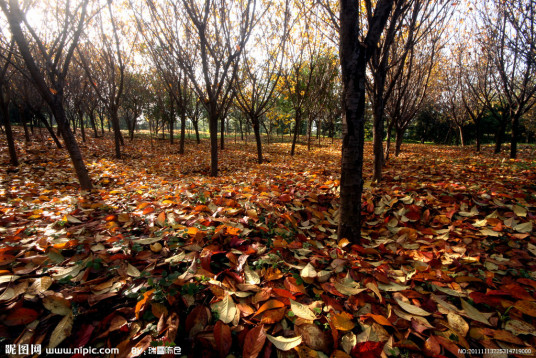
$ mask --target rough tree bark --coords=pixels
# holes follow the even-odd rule
[[[368,32],[364,41],[360,41],[359,36],[361,29],[359,18],[359,7],[360,3],[352,0],[340,0],[340,59],[342,72],[343,92],[343,133],[340,192],[341,202],[338,235],[339,239],[346,238],[355,244],[359,244],[361,240],[361,198],[363,187],[362,169],[363,165],[365,97],[366,88],[365,84],[367,63],[377,45],[393,6],[394,0],[379,0],[376,5],[375,11],[368,27]]]

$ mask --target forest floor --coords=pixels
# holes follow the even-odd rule
[[[0,143],[0,356],[10,344],[31,344],[46,347],[118,347],[120,357],[151,353],[173,352],[193,356],[293,357],[462,356],[487,354],[496,357],[536,355],[536,147],[522,145],[517,161],[493,154],[490,146],[477,155],[472,148],[405,144],[400,156],[390,160],[380,184],[365,183],[363,241],[360,246],[336,238],[340,168],[340,144],[311,148],[299,146],[297,156],[289,157],[290,144],[271,144],[264,147],[269,163],[256,165],[254,144],[228,142],[220,155],[220,178],[209,178],[208,142],[186,144],[186,155],[177,155],[178,145],[159,140],[127,140],[123,159],[115,160],[110,139],[91,139],[81,147],[96,189],[81,193],[66,152],[54,148],[51,142],[18,143],[19,168],[9,167],[4,135]],[[367,143],[365,173],[371,177],[371,146]]]

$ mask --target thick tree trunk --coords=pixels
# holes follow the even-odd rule
[[[298,138],[299,131],[301,124],[301,111],[302,110],[298,109],[295,114],[295,123],[293,136],[291,150],[290,156],[294,156],[295,152],[296,143]]]
[[[218,137],[217,139],[218,133],[218,118],[214,113],[209,113],[209,123],[211,158],[211,165],[210,176],[214,177],[218,177]]]
[[[88,172],[83,160],[81,152],[73,133],[68,124],[64,109],[61,102],[53,103],[52,109],[65,143],[65,146],[69,154],[82,189],[85,190],[89,190],[93,187]]]
[[[0,95],[2,98],[1,108],[2,112],[2,122],[4,126],[10,159],[11,165],[16,166],[20,165],[17,156],[11,124],[9,118],[8,104],[6,102],[3,97],[3,93],[0,92]]]
[[[362,174],[363,162],[364,140],[366,82],[366,68],[370,56],[376,47],[386,23],[394,0],[378,0],[366,38],[366,43],[360,42],[358,35],[360,31],[359,10],[360,3],[353,0],[340,0],[340,58],[342,74],[343,92],[343,119],[340,194],[340,218],[338,230],[338,239],[346,238],[354,244],[361,244],[361,199],[363,188],[363,178]]]
[[[256,141],[257,151],[257,155],[258,163],[261,164],[263,163],[262,148],[262,144],[260,132],[259,118],[251,118],[253,125],[254,132]]]
[[[495,137],[495,148],[494,153],[498,155],[501,151],[502,143],[503,143],[506,129],[506,120],[502,119],[499,124]]]
[[[519,116],[515,115],[514,115],[511,122],[512,126],[511,143],[510,154],[510,158],[515,159],[517,156],[517,147],[519,135]]]

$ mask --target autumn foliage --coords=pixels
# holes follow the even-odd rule
[[[381,185],[365,185],[363,200],[363,244],[358,246],[336,236],[339,203],[340,143],[310,149],[299,146],[295,157],[288,156],[289,144],[271,144],[264,147],[269,163],[258,165],[254,144],[230,143],[220,154],[221,177],[209,178],[208,143],[188,144],[182,157],[168,143],[138,139],[124,148],[123,160],[114,160],[112,139],[94,139],[81,147],[96,188],[90,192],[80,192],[66,153],[45,142],[18,146],[21,165],[18,169],[8,166],[6,143],[2,141],[0,176],[0,335],[5,343],[31,343],[51,347],[119,347],[121,357],[132,356],[132,347],[144,349],[157,345],[180,346],[185,356],[299,357],[464,356],[467,349],[518,349],[536,353],[536,234],[536,176],[535,147],[521,147],[519,159],[511,160],[491,154],[491,147],[477,155],[470,149],[409,144],[406,151],[388,163]],[[367,143],[365,169],[371,174],[371,146]]]

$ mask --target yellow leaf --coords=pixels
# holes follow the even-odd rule
[[[345,312],[340,312],[342,313],[332,315],[331,317],[331,321],[333,325],[337,330],[344,331],[348,331],[352,330],[355,326],[354,322],[351,321],[353,317],[353,316]]]
[[[307,306],[295,301],[291,299],[290,298],[290,303],[292,312],[298,317],[302,318],[306,320],[315,320],[316,316],[312,310]]]

